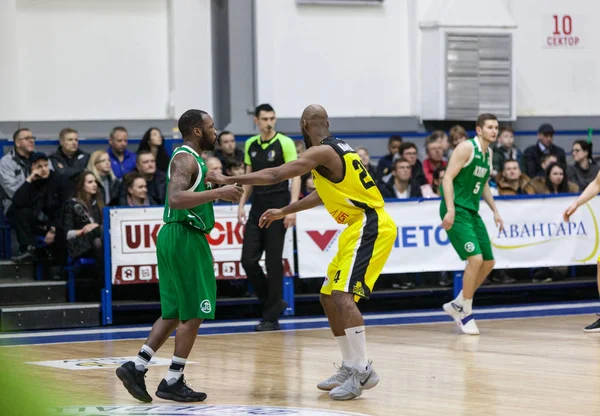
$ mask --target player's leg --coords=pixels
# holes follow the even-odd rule
[[[171,257],[177,261],[172,261],[173,275],[173,281],[178,307],[178,316],[181,322],[176,331],[174,354],[166,376],[160,383],[155,394],[160,398],[182,402],[192,402],[203,401],[206,397],[205,393],[194,391],[186,385],[183,374],[186,363],[195,341],[200,324],[205,319],[214,319],[216,295],[216,283],[211,251],[205,234],[184,225],[178,225],[179,229],[178,243],[172,246],[173,253]]]
[[[477,277],[475,290],[477,290],[483,283],[494,268],[495,264],[491,242],[486,226],[479,214],[475,214],[472,221],[475,233],[477,238],[483,261]]]
[[[600,332],[600,319],[597,319],[595,322],[589,325],[584,328],[584,332]],[[600,294],[600,258],[597,264],[597,286],[599,294]]]
[[[321,390],[329,391],[336,387],[340,386],[351,374],[353,356],[353,352],[345,333],[341,317],[331,295],[334,280],[339,279],[338,254],[334,258],[328,267],[327,274],[322,287],[320,297],[320,301],[328,320],[331,330],[341,352],[342,358],[342,364],[338,367],[336,363],[337,372],[330,377],[317,384],[317,388]]]
[[[342,255],[339,262],[340,270],[340,278],[337,283],[333,281],[332,294],[333,300],[352,351],[352,375],[340,386],[333,389],[330,393],[330,397],[335,400],[349,400],[361,395],[363,389],[373,388],[379,381],[379,377],[373,369],[367,353],[366,330],[363,317],[356,303],[361,298],[368,298],[388,258],[393,246],[397,231],[396,225],[384,210],[377,211],[367,210],[365,214],[365,219],[364,223],[353,224],[348,227],[346,238],[340,238],[340,247],[345,247],[345,252],[350,255]]]
[[[478,280],[483,266],[484,260],[478,238],[474,228],[473,219],[472,214],[465,210],[457,208],[454,223],[451,229],[446,232],[453,247],[461,259],[467,261],[467,265],[463,274],[463,288],[459,294],[454,300],[443,305],[443,309],[447,314],[451,316],[464,333],[474,335],[479,334],[479,331],[472,316],[472,305],[474,294],[478,286]],[[442,204],[441,216],[445,215],[445,206]]]
[[[176,244],[176,232],[173,225],[166,225],[161,230],[157,238],[157,253],[158,267],[160,278],[159,282],[162,316],[155,322],[149,335],[134,361],[126,362],[116,370],[116,374],[130,394],[135,398],[144,402],[151,402],[152,398],[147,391],[145,381],[146,367],[154,355],[174,331],[179,323],[178,306],[173,279],[173,260],[170,248]]]

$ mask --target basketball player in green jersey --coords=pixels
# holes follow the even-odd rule
[[[201,156],[202,152],[213,150],[216,142],[216,131],[211,116],[202,110],[188,110],[179,118],[178,127],[184,139],[183,145],[174,151],[167,174],[167,197],[163,218],[165,223],[158,235],[156,245],[161,305],[161,316],[155,323],[148,337],[134,361],[126,362],[115,371],[117,375],[132,396],[143,402],[152,402],[152,397],[148,394],[145,384],[146,367],[154,354],[176,329],[174,355],[166,377],[160,382],[156,394],[159,398],[183,402],[203,401],[208,395],[194,391],[185,384],[183,370],[188,356],[193,346],[200,325],[204,319],[213,319],[215,313],[216,285],[212,255],[206,236],[214,227],[214,215],[212,201],[219,199],[237,202],[243,193],[242,186],[232,185],[214,189],[204,181],[208,170]]]
[[[492,156],[490,146],[497,138],[499,126],[496,116],[489,114],[481,114],[476,121],[477,136],[458,145],[452,154],[442,182],[440,213],[443,228],[446,230],[451,243],[461,259],[468,261],[463,276],[463,288],[456,299],[443,305],[444,311],[452,317],[465,334],[478,335],[479,331],[472,314],[472,305],[474,293],[492,270],[495,264],[490,239],[484,223],[478,213],[481,196],[493,211],[495,224],[502,229],[503,223],[489,187],[488,180],[492,167]]]

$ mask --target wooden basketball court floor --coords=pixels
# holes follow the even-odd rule
[[[204,403],[183,406],[155,398],[151,406],[141,404],[128,395],[114,374],[117,363],[97,360],[136,355],[149,327],[132,330],[124,328],[82,330],[79,339],[76,331],[48,331],[41,333],[0,335],[0,352],[16,364],[56,360],[65,364],[65,368],[33,364],[22,364],[58,394],[68,395],[71,406],[79,406],[80,412],[63,410],[61,414],[89,414],[80,409],[96,410],[92,414],[203,414],[218,415],[259,414],[337,415],[344,414],[377,415],[600,415],[600,334],[586,334],[581,329],[597,318],[592,312],[600,311],[600,304],[596,302],[482,309],[479,313],[480,336],[460,335],[456,326],[438,311],[416,313],[376,314],[367,316],[368,352],[381,379],[380,384],[357,399],[345,402],[335,402],[316,388],[316,383],[334,373],[333,361],[339,361],[339,352],[323,318],[285,320],[288,330],[268,333],[244,332],[252,322],[244,322],[245,326],[229,323],[227,334],[201,330],[185,370],[186,379],[195,389],[207,392],[208,398]],[[151,396],[167,371],[167,364],[149,366],[146,382]],[[170,361],[173,343],[172,337],[155,356]],[[83,369],[67,369],[66,360],[75,360]],[[59,340],[63,336],[77,342]]]

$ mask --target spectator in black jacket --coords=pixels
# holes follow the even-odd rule
[[[594,181],[600,169],[599,165],[594,160],[592,156],[592,144],[584,140],[578,140],[573,143],[572,152],[574,163],[573,165],[568,167],[567,172],[568,180],[577,184],[580,190],[584,190],[592,181]]]
[[[415,185],[411,180],[411,164],[405,159],[400,158],[394,161],[392,174],[392,178],[386,183],[381,181],[378,186],[382,194],[385,199],[398,199],[417,198],[422,197],[422,193],[420,187]]]
[[[50,155],[50,159],[55,172],[67,178],[66,183],[68,187],[66,194],[70,197],[73,193],[78,175],[85,170],[88,164],[90,156],[89,154],[80,150],[78,144],[79,143],[78,132],[71,128],[63,128],[59,134],[59,139],[60,143],[56,152]]]
[[[398,152],[401,145],[403,141],[402,137],[398,135],[391,135],[388,140],[388,149],[389,153],[385,156],[379,160],[377,167],[376,176],[376,181],[380,181],[383,177],[391,173],[394,157]]]
[[[61,192],[63,187],[56,182],[56,174],[50,171],[48,158],[44,153],[36,152],[31,155],[30,160],[32,164],[31,172],[24,182],[14,194],[11,215],[14,223],[21,254],[12,260],[19,262],[35,259],[36,249],[39,245],[36,240],[42,236],[45,245],[52,246],[55,242],[57,231],[60,227],[62,202],[66,199]]]
[[[542,124],[538,130],[538,140],[536,144],[527,148],[524,153],[526,175],[532,178],[539,176],[544,176],[547,175],[541,165],[541,160],[543,155],[552,155],[556,156],[558,163],[566,169],[566,155],[563,149],[553,144],[553,138],[555,131],[551,124]]]

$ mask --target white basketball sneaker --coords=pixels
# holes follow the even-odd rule
[[[443,304],[443,310],[453,319],[464,334],[473,335],[479,335],[480,333],[472,314],[466,315],[462,306],[457,304],[453,301]]]

